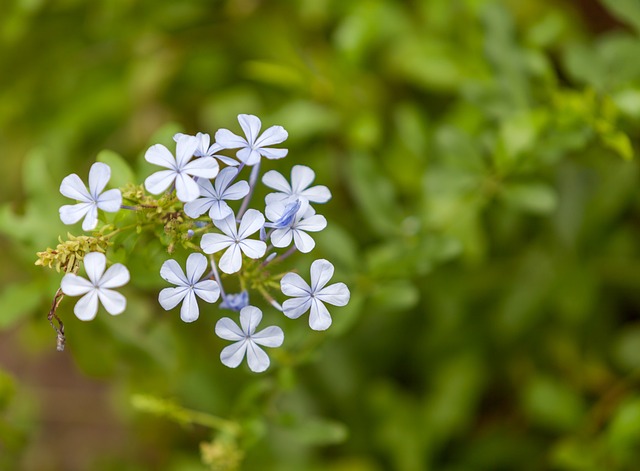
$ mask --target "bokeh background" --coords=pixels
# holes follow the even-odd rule
[[[635,0],[293,0],[161,1],[3,0],[0,14],[0,470],[231,470],[233,453],[244,453],[243,470],[411,471],[416,470],[637,470],[640,457],[640,201],[637,151],[640,127],[640,4]],[[115,151],[131,164],[140,183],[147,174],[141,158],[150,143],[169,143],[172,132],[213,132],[222,126],[238,132],[237,113],[257,114],[266,125],[281,124],[289,131],[289,158],[268,165],[286,173],[295,162],[310,165],[335,196],[322,211],[330,222],[314,253],[295,262],[303,272],[314,258],[329,258],[336,266],[336,278],[350,284],[351,305],[333,311],[335,326],[319,334],[270,313],[287,331],[288,344],[264,376],[221,366],[217,355],[224,344],[213,333],[216,309],[189,326],[154,302],[162,281],[134,266],[127,313],[115,318],[101,314],[90,324],[75,320],[70,301],[60,307],[69,334],[66,352],[55,352],[55,335],[45,318],[61,275],[34,265],[35,252],[54,245],[69,229],[58,221],[59,183],[71,171],[84,176],[101,150]],[[169,413],[140,407],[140,393],[147,402],[157,400],[237,421],[246,432],[239,448],[202,458],[199,445],[216,438],[207,427],[182,423]]]

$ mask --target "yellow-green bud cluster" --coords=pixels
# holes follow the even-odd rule
[[[202,461],[206,465],[213,471],[235,471],[239,470],[244,457],[244,453],[238,447],[234,440],[216,439],[211,442],[202,442],[200,446]]]
[[[77,271],[79,262],[83,260],[84,256],[88,253],[93,252],[98,252],[105,253],[110,243],[107,238],[100,234],[93,236],[75,236],[69,233],[67,233],[68,240],[64,241],[60,236],[59,243],[55,249],[48,248],[44,251],[37,253],[38,259],[34,264],[37,265],[52,268],[59,272],[63,271],[67,273]]]

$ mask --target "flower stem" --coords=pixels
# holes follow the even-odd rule
[[[260,162],[253,167],[250,177],[249,182],[250,188],[249,192],[245,197],[240,208],[236,217],[239,221],[247,209],[255,188],[259,173],[260,169]]]
[[[212,269],[211,272],[215,280],[218,284],[220,291],[221,296],[224,302],[226,303],[226,294],[223,287],[219,273],[217,267],[213,254],[211,254],[210,257],[210,261]]]

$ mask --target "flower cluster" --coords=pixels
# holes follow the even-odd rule
[[[146,151],[145,160],[162,168],[145,179],[144,186],[105,190],[111,177],[111,168],[99,161],[90,168],[87,188],[77,174],[68,175],[62,182],[59,192],[78,203],[60,207],[60,219],[66,224],[74,224],[82,220],[83,231],[95,230],[100,219],[100,212],[137,211],[144,215],[145,227],[161,224],[164,228],[162,241],[172,253],[177,240],[190,251],[184,269],[176,259],[165,260],[158,275],[172,286],[162,289],[157,299],[165,311],[180,307],[180,318],[185,322],[195,322],[200,316],[200,302],[211,304],[220,301],[219,308],[234,312],[238,319],[222,316],[215,325],[215,333],[222,339],[234,342],[222,349],[220,357],[223,364],[232,368],[239,366],[245,358],[251,371],[263,372],[271,362],[262,347],[279,348],[285,340],[281,327],[271,326],[258,330],[263,315],[261,309],[251,304],[255,290],[272,306],[290,319],[296,319],[309,312],[308,322],[311,329],[320,331],[330,328],[332,319],[326,305],[343,306],[349,302],[350,292],[344,283],[329,284],[335,269],[329,261],[322,259],[312,262],[309,284],[296,272],[271,274],[271,267],[296,252],[309,253],[316,247],[312,234],[326,228],[327,221],[313,206],[330,201],[331,193],[325,185],[313,185],[315,174],[308,166],[293,165],[289,180],[279,172],[270,169],[260,179],[260,169],[264,159],[281,159],[288,155],[288,149],[272,147],[283,143],[289,136],[282,126],[272,126],[261,133],[262,122],[254,115],[238,115],[244,138],[226,129],[217,130],[212,145],[210,134],[175,134],[175,155],[165,145],[155,144]],[[73,311],[81,321],[95,318],[101,303],[109,314],[116,315],[126,310],[126,298],[115,289],[126,285],[130,278],[128,269],[119,262],[107,267],[106,249],[112,245],[110,236],[126,229],[108,224],[94,232],[100,242],[95,251],[79,251],[74,254],[73,263],[64,262],[66,274],[62,280],[60,290],[67,296],[81,296]],[[260,182],[273,191],[267,194],[261,209],[249,208],[255,190]],[[59,268],[56,258],[58,251],[49,249],[37,263]],[[239,293],[226,292],[225,285],[240,285]],[[87,278],[77,275],[81,261]],[[219,154],[233,149],[235,157]],[[282,295],[289,297],[281,303],[275,299]],[[249,178],[241,178],[245,167]],[[142,224],[134,228],[140,233]],[[135,203],[123,206],[123,201]]]

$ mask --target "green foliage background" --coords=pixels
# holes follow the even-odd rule
[[[207,427],[185,424],[172,407],[185,407],[237,421],[243,429],[244,470],[636,470],[640,459],[640,201],[637,151],[640,128],[640,11],[636,0],[569,1],[417,0],[150,1],[8,0],[0,17],[0,199],[1,266],[0,317],[0,469],[183,470],[224,469],[225,452],[210,468],[200,459],[199,444],[214,438]],[[353,293],[349,307],[333,310],[335,325],[324,335],[277,317],[287,332],[286,349],[273,355],[273,367],[263,376],[224,368],[217,359],[223,344],[212,332],[219,313],[213,309],[191,326],[157,307],[155,299],[163,281],[154,275],[166,254],[149,250],[132,262],[128,312],[116,318],[100,314],[92,324],[75,320],[69,301],[60,309],[68,331],[68,352],[55,353],[55,337],[45,317],[61,275],[34,265],[35,252],[54,245],[69,229],[58,221],[59,183],[71,171],[84,175],[103,148],[125,157],[139,183],[150,172],[141,156],[151,143],[168,141],[175,130],[213,132],[221,126],[237,130],[237,113],[258,114],[266,125],[281,124],[289,131],[289,157],[270,166],[286,173],[295,162],[310,165],[335,196],[322,212],[330,222],[313,255],[299,258],[301,272],[316,258],[329,258]],[[61,372],[55,398],[25,366],[36,362]],[[83,414],[92,433],[69,435]],[[53,436],[69,437],[54,448],[46,445]],[[85,404],[73,400],[78,389],[88,393]],[[63,379],[77,369],[81,379]]]

